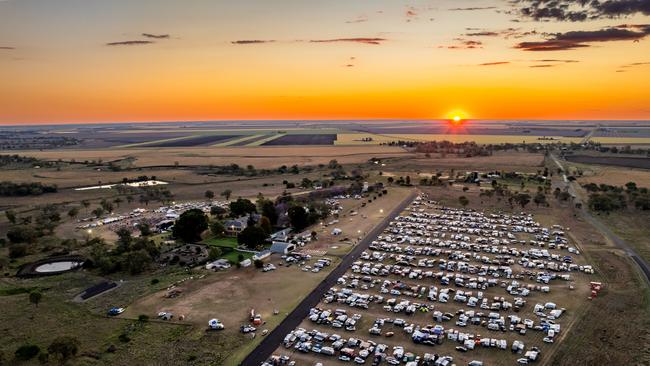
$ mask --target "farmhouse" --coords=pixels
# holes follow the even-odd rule
[[[256,223],[261,219],[261,215],[254,213],[248,216],[243,216],[238,218],[225,220],[223,224],[226,229],[226,234],[229,236],[236,236],[247,227],[250,219]]]
[[[234,219],[229,219],[224,221],[224,226],[226,230],[226,234],[229,236],[236,236],[245,229],[248,225],[248,217],[241,217]]]

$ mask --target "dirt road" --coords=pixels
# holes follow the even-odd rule
[[[574,197],[574,203],[581,203],[580,213],[582,217],[594,227],[609,241],[617,247],[623,250],[639,267],[644,275],[646,283],[650,285],[650,264],[637,253],[631,246],[604,224],[590,212],[587,204],[581,200],[581,196],[578,191],[582,189],[577,181],[569,181],[566,176],[565,170],[560,160],[553,154],[549,155],[553,161],[563,172],[563,186],[567,188],[569,193]]]

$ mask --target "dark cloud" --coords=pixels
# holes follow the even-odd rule
[[[378,45],[388,40],[384,38],[374,38],[358,37],[353,38],[343,38],[327,39],[323,39],[309,40],[309,42],[314,43],[356,43],[367,44]]]
[[[634,62],[636,63],[625,64],[627,65],[622,65],[621,68],[632,68],[642,66],[650,65],[650,62]]]
[[[550,63],[548,62],[555,63],[576,63],[581,62],[577,60],[573,60],[555,59],[542,59],[540,60],[533,60],[533,62]]]
[[[615,27],[592,31],[571,31],[563,33],[557,33],[550,35],[550,38],[544,41],[534,42],[521,42],[514,47],[528,51],[549,51],[570,50],[579,48],[590,47],[589,43],[617,41],[638,41],[644,38],[650,34],[650,26],[640,25],[634,28]]]
[[[473,7],[457,8],[453,8],[447,9],[450,11],[467,11],[486,10],[490,10],[495,9],[498,7],[490,6],[488,7]]]
[[[649,28],[645,28],[641,31],[633,31],[628,29],[618,28],[609,28],[593,31],[572,31],[564,33],[555,34],[555,40],[583,43],[616,41],[629,40],[636,40],[641,39],[650,34],[650,26]]]
[[[276,41],[274,40],[264,40],[254,39],[252,40],[239,40],[231,41],[231,44],[238,45],[244,45],[257,44],[272,43]]]
[[[576,22],[594,19],[609,18],[613,18],[638,14],[650,15],[650,1],[646,0],[511,0],[511,2],[516,8],[515,13],[526,18],[531,18],[538,21],[546,21],[551,20]]]
[[[130,41],[126,41],[112,42],[106,43],[107,46],[120,46],[124,45],[125,46],[146,45],[156,43],[152,41],[142,40],[128,40]]]
[[[521,28],[514,28],[510,28],[493,30],[489,29],[473,28],[466,28],[468,33],[463,34],[463,36],[470,37],[502,37],[506,39],[513,38],[521,38],[532,35],[537,35],[538,33],[536,30],[522,31]]]
[[[474,32],[463,34],[466,36],[472,37],[481,36],[488,36],[488,37],[492,36],[496,37],[501,35],[501,33],[492,31],[480,31],[478,32]]]
[[[554,51],[571,50],[590,46],[584,44],[568,42],[553,40],[546,40],[548,41],[530,42],[522,42],[515,45],[515,48],[521,49],[527,51]]]
[[[140,34],[144,37],[148,38],[159,39],[166,39],[170,38],[170,35],[168,34],[159,34],[145,33]]]
[[[5,46],[0,46],[0,50],[15,50],[15,47]]]
[[[499,62],[494,62],[482,63],[477,66],[492,66],[501,65],[510,64],[510,62],[508,61],[497,61]]]
[[[346,64],[345,67],[353,67],[356,65],[352,64]]]
[[[558,65],[550,64],[541,64],[537,65],[531,65],[528,67],[535,68],[548,68],[557,66]]]

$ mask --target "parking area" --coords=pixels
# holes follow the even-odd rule
[[[289,333],[268,364],[356,364],[509,365],[535,363],[566,335],[578,311],[592,293],[593,269],[582,256],[579,248],[566,235],[567,228],[557,225],[544,227],[528,214],[485,214],[481,212],[443,207],[421,195],[376,238],[370,246],[325,295],[298,327]]]

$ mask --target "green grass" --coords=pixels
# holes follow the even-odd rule
[[[39,288],[35,287],[2,287],[4,288],[0,288],[0,296],[10,296],[29,293],[35,290]]]
[[[237,239],[234,237],[224,237],[220,238],[214,237],[213,238],[207,239],[203,241],[202,242],[202,243],[210,246],[214,246],[226,248],[233,248],[233,249],[237,248],[238,244],[237,243]]]
[[[235,263],[239,261],[238,258],[241,253],[244,257],[244,259],[248,259],[252,258],[253,254],[254,253],[245,252],[241,252],[237,250],[233,250],[221,256],[221,258],[223,258]]]

